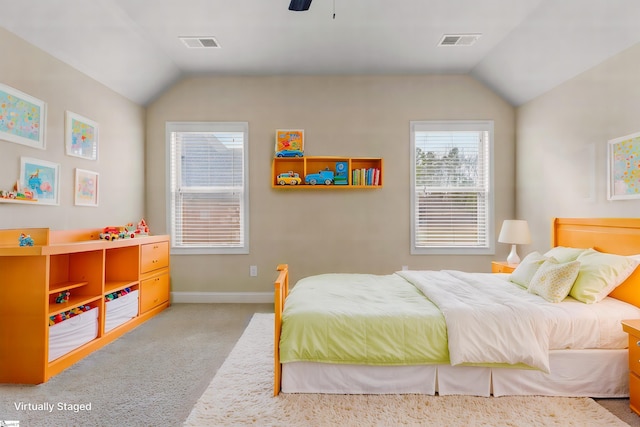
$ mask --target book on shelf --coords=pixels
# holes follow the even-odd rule
[[[352,172],[352,185],[357,186],[376,186],[380,185],[380,168],[362,168],[360,169],[354,169]]]

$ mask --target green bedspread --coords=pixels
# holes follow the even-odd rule
[[[323,274],[302,279],[293,287],[285,303],[280,344],[280,358],[282,363],[302,361],[347,364],[389,365],[435,364],[449,363],[446,325],[442,313],[417,288],[398,275],[342,274]]]

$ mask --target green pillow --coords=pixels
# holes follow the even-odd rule
[[[578,274],[580,267],[580,261],[573,261],[566,263],[558,263],[554,258],[550,258],[544,261],[531,280],[528,290],[531,293],[536,294],[553,303],[557,303],[563,301],[567,296],[572,288]]]
[[[509,278],[510,281],[525,288],[528,288],[532,278],[539,268],[548,258],[542,255],[539,252],[535,251],[524,257],[524,258],[512,273]]]
[[[569,294],[577,300],[587,303],[596,303],[602,300],[612,291],[631,275],[639,263],[632,258],[624,256],[599,252],[593,249],[589,249],[578,256],[577,261],[580,261],[580,270],[577,278]]]

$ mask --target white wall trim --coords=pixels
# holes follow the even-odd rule
[[[171,292],[171,302],[174,303],[273,303],[274,299],[274,294],[270,292]]]

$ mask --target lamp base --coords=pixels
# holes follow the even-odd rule
[[[521,260],[517,253],[515,244],[512,244],[511,251],[508,256],[507,259],[507,263],[510,264],[519,264]]]

